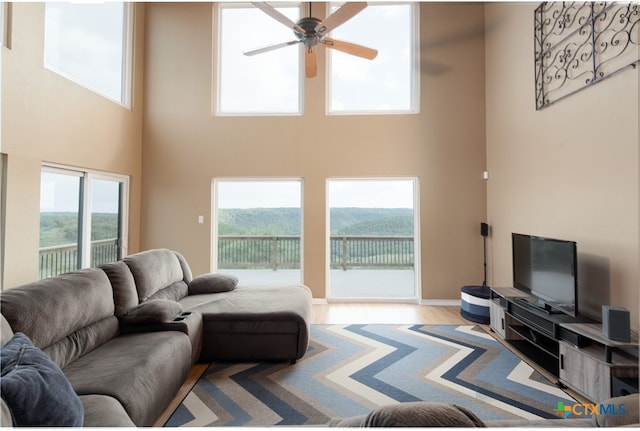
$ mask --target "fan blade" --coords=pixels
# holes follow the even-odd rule
[[[378,52],[377,50],[360,45],[348,42],[341,41],[329,38],[325,38],[319,41],[327,46],[327,47],[338,50],[343,52],[370,60],[372,60],[377,57]]]
[[[279,22],[292,29],[302,34],[306,34],[306,31],[301,27],[286,16],[268,4],[263,2],[253,2],[252,4],[256,7],[264,12]]]
[[[347,21],[367,7],[367,2],[347,2],[341,7],[316,26],[314,30],[319,37],[322,37],[335,28]]]
[[[299,43],[301,41],[295,40],[290,40],[292,41],[283,42],[265,46],[248,51],[244,51],[243,54],[247,56],[251,56],[274,50],[281,48]]]
[[[312,47],[305,47],[305,69],[307,78],[314,78],[317,74],[317,57],[316,50]]]

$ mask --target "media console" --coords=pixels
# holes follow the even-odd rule
[[[500,337],[513,346],[525,356],[556,377],[560,383],[569,387],[593,402],[599,402],[616,395],[623,395],[638,391],[638,338],[635,334],[629,343],[610,340],[603,336],[601,324],[584,316],[573,317],[565,314],[550,313],[529,304],[526,300],[530,299],[529,295],[515,288],[506,288],[491,288],[490,299],[490,328]]]

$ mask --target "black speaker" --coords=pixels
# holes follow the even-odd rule
[[[620,307],[614,307],[606,305],[602,305],[602,325],[603,335],[607,338],[611,340],[625,342],[630,342],[630,317],[629,312],[627,309]]]
[[[481,236],[486,237],[488,236],[489,231],[489,227],[487,223],[481,223],[480,226],[480,230]]]

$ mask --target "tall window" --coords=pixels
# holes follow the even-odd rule
[[[301,113],[301,48],[298,44],[252,56],[245,56],[243,52],[275,43],[295,40],[293,30],[289,29],[252,5],[242,4],[220,4],[217,8],[218,47],[217,102],[216,113],[220,115],[296,115]],[[276,8],[282,13],[295,22],[300,17],[300,9],[298,5]]]
[[[279,283],[292,283],[296,284],[301,283],[302,181],[297,179],[234,180],[218,179],[214,181],[215,206],[213,210],[215,215],[214,239],[213,243],[217,245],[215,255],[215,269],[219,272],[237,275],[240,283],[257,285]]]
[[[417,179],[411,178],[379,179],[328,179],[330,281],[328,297],[340,298],[394,299],[412,301],[417,300],[418,271],[416,254],[418,250],[417,213]]]
[[[120,259],[126,253],[128,177],[91,172],[86,172],[47,166],[42,168],[40,199],[40,243],[39,264],[40,278],[46,278],[77,269],[97,266]]]
[[[56,2],[45,2],[45,42],[44,57],[45,67],[94,91],[127,106],[130,102],[131,57],[133,4],[121,2],[92,3],[88,4]]]
[[[330,114],[418,113],[419,90],[418,43],[419,38],[418,5],[411,3],[377,3],[369,3],[368,7],[351,19],[334,30],[330,37],[367,46],[378,50],[378,56],[371,61],[334,50],[327,50],[330,67],[329,78],[329,103],[328,110]],[[339,5],[332,4],[330,9],[334,11]]]

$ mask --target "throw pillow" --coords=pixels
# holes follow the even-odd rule
[[[182,305],[178,302],[166,299],[152,299],[142,303],[128,311],[121,319],[126,323],[153,323],[166,322],[171,320],[183,311]]]
[[[212,273],[201,275],[193,279],[189,284],[189,294],[194,294],[217,293],[231,291],[238,285],[238,278],[231,275]]]
[[[78,396],[62,371],[44,352],[34,346],[27,336],[22,333],[18,332],[1,348],[1,394],[10,411],[15,426],[79,427],[83,425],[84,413],[84,408]]]

